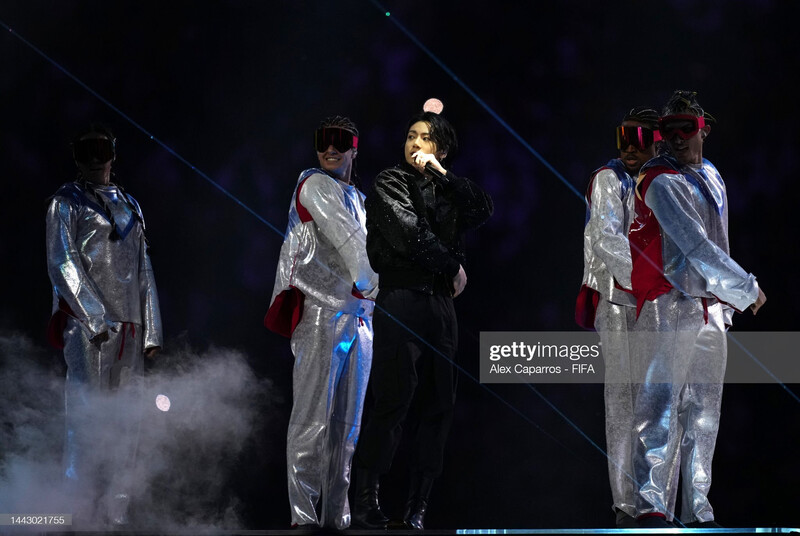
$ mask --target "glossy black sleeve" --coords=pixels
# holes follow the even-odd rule
[[[387,170],[378,175],[373,185],[373,192],[367,198],[366,204],[368,221],[372,221],[376,230],[378,230],[389,245],[400,255],[410,260],[427,271],[443,273],[452,278],[458,273],[460,264],[457,259],[433,232],[424,212],[424,206],[414,206],[411,189],[417,187],[401,174],[391,170]]]
[[[459,223],[462,229],[473,229],[478,227],[487,221],[493,212],[493,202],[490,196],[478,185],[469,179],[456,176],[452,172],[448,171],[446,177],[448,182],[446,187],[452,191],[453,198],[459,210]]]

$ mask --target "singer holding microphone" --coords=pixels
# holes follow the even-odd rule
[[[389,521],[380,509],[378,495],[380,476],[389,472],[406,420],[412,435],[410,489],[403,519],[406,528],[421,529],[434,479],[441,473],[444,447],[453,416],[456,383],[453,363],[458,343],[457,322],[452,300],[464,290],[467,281],[463,235],[466,230],[478,227],[489,218],[493,210],[491,198],[474,181],[454,175],[448,168],[457,149],[456,133],[449,122],[433,110],[441,111],[441,103],[433,98],[407,124],[403,163],[379,173],[366,200],[367,228],[367,251],[371,266],[379,275],[379,290],[374,317],[373,365],[369,384],[374,403],[363,426],[355,457],[355,489],[352,507],[352,527],[384,529]]]

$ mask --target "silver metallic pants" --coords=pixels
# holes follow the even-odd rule
[[[674,501],[670,490],[677,478],[677,464],[679,459],[682,480],[682,522],[714,520],[713,510],[707,498],[711,483],[711,466],[719,424],[723,382],[726,364],[727,346],[722,308],[716,301],[706,307],[701,299],[688,297],[673,291],[645,304],[638,319],[634,343],[635,373],[646,381],[634,385],[633,471],[639,487],[636,502],[636,515],[659,512],[672,518]]]
[[[606,441],[609,477],[614,507],[631,516],[635,516],[634,486],[631,462],[631,432],[633,424],[633,404],[629,330],[636,321],[636,307],[627,307],[614,304],[601,298],[598,304],[595,319],[595,327],[600,337],[605,369],[605,385],[604,390]]]
[[[109,339],[101,343],[90,341],[87,333],[76,319],[69,318],[64,333],[64,355],[67,366],[65,389],[66,427],[64,455],[66,493],[74,503],[76,525],[93,526],[106,520],[112,523],[124,523],[133,480],[142,407],[143,368],[142,327],[134,324],[118,324],[117,332],[109,332]]]
[[[293,405],[287,437],[287,465],[289,498],[293,525],[315,524],[343,529],[350,525],[350,512],[347,494],[349,486],[351,462],[360,430],[361,419],[372,359],[372,334],[371,319],[324,309],[306,302],[302,319],[292,335],[291,346],[295,359],[293,378]]]

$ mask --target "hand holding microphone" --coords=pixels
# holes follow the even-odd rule
[[[440,179],[446,175],[447,171],[438,161],[434,154],[425,153],[421,151],[417,151],[411,155],[412,157],[414,167],[423,173],[427,173],[435,178]]]

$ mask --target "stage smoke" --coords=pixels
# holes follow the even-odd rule
[[[63,372],[45,350],[35,347],[28,338],[20,335],[0,334],[0,514],[61,513],[62,500],[60,487],[53,484],[61,482],[60,475],[61,454],[64,437],[63,410]]]
[[[71,482],[65,494],[62,458],[64,439],[64,380],[60,354],[35,347],[25,336],[0,334],[0,493],[0,513],[24,514],[35,513],[74,514],[74,529],[101,529],[111,515],[105,510],[111,483],[120,473],[118,451],[124,447],[123,435],[133,430],[138,436],[138,450],[130,461],[135,465],[125,486],[131,493],[129,529],[230,529],[242,527],[239,499],[235,495],[234,471],[245,447],[257,448],[254,443],[261,436],[273,403],[271,381],[255,377],[242,352],[213,348],[199,355],[187,349],[160,354],[149,368],[142,383],[131,389],[93,395],[87,401],[89,409],[81,415],[81,435],[91,443],[89,467],[79,483]]]

